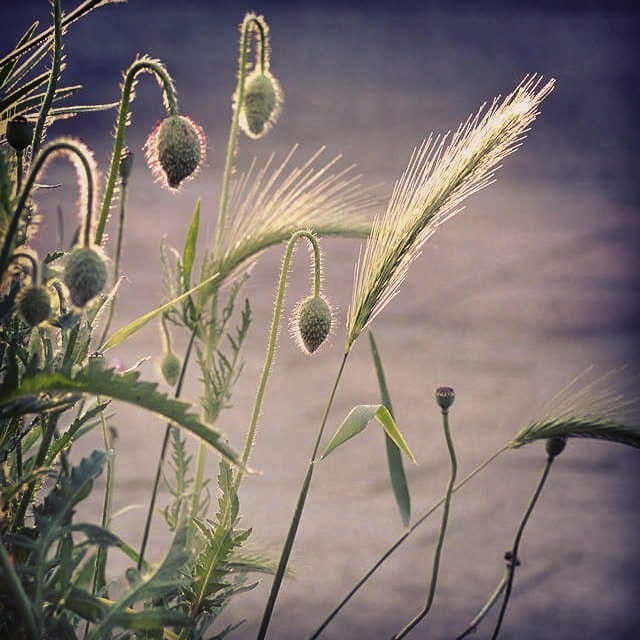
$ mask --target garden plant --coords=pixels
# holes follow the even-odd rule
[[[545,451],[540,478],[515,532],[494,592],[477,605],[477,617],[451,630],[451,638],[463,638],[478,630],[493,639],[499,636],[518,572],[520,542],[552,467],[572,438],[596,438],[640,448],[636,401],[610,390],[620,372],[588,384],[581,376],[562,390],[544,415],[515,431],[511,441],[464,477],[459,477],[453,426],[455,391],[446,385],[432,390],[448,453],[449,477],[440,500],[424,513],[413,514],[405,466],[421,461],[394,417],[382,356],[372,332],[401,288],[407,272],[434,231],[459,211],[468,197],[493,183],[501,163],[521,145],[555,81],[527,75],[506,95],[477,110],[451,134],[429,136],[412,153],[381,210],[350,169],[316,154],[297,167],[291,155],[279,163],[272,159],[244,173],[237,171],[238,156],[277,125],[285,95],[297,87],[282,87],[271,65],[271,40],[266,18],[250,12],[240,20],[237,83],[230,107],[230,125],[213,237],[201,239],[200,200],[186,219],[183,244],[175,249],[158,237],[166,294],[154,309],[140,309],[134,322],[119,323],[118,304],[129,190],[133,172],[144,170],[140,152],[127,147],[127,129],[135,126],[135,87],[144,77],[156,80],[166,113],[147,137],[143,158],[162,189],[174,191],[196,177],[207,156],[206,132],[191,116],[181,112],[170,69],[160,60],[139,55],[124,72],[120,95],[101,105],[73,104],[81,87],[63,85],[65,33],[110,0],[88,0],[64,14],[60,0],[52,0],[52,26],[41,31],[35,22],[0,61],[0,595],[0,637],[14,640],[131,638],[190,639],[232,637],[242,622],[220,625],[219,614],[233,615],[233,601],[262,580],[270,585],[256,636],[266,639],[283,581],[289,578],[291,555],[318,464],[370,425],[383,428],[391,487],[405,531],[354,585],[345,585],[345,595],[308,636],[318,639],[357,592],[425,521],[438,519],[439,527],[423,601],[416,603],[416,615],[399,626],[392,638],[417,637],[434,604],[449,520],[457,492],[498,457],[515,448],[543,442]],[[333,335],[336,372],[323,412],[309,429],[308,462],[287,532],[276,555],[255,552],[250,524],[241,519],[241,484],[254,470],[251,455],[265,407],[265,395],[284,324],[304,352],[315,355]],[[111,530],[115,443],[111,427],[114,401],[129,403],[164,419],[160,457],[148,472],[153,487],[141,521],[142,543],[138,549]],[[253,327],[252,301],[246,286],[265,251],[283,251],[270,328],[265,330],[264,358],[243,440],[230,439],[217,427],[243,371],[243,348]],[[38,205],[50,163],[69,160],[76,172],[78,229],[42,256],[31,247],[41,219],[55,216]],[[323,273],[322,242],[326,236],[356,238],[363,248],[354,269],[352,298],[344,325],[338,327]],[[87,141],[46,135],[52,122],[69,117],[90,118],[99,110],[115,114],[110,161],[102,181]],[[370,394],[380,402],[355,404],[344,420],[337,422],[331,410],[336,392],[349,370],[349,357],[356,345],[368,350],[379,385]],[[150,322],[158,325],[161,337],[156,354],[164,382],[145,380],[136,366],[123,370],[109,355]],[[295,249],[309,248],[311,287],[287,320],[285,298]],[[101,520],[91,523],[79,515],[79,506],[97,491],[96,479],[104,476]],[[170,545],[160,553],[149,550],[150,531],[158,526],[172,533]],[[202,381],[199,399],[183,397],[187,374]],[[116,554],[128,558],[124,575],[114,576],[109,564]],[[156,498],[163,483],[170,489],[171,501],[161,508]],[[78,440],[91,441],[91,455],[73,455]],[[207,460],[217,459],[217,477],[206,477]]]

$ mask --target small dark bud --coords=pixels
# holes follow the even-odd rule
[[[550,459],[554,459],[562,453],[566,446],[567,440],[567,436],[556,436],[546,440],[546,453]]]
[[[513,555],[512,551],[507,551],[504,555],[504,559],[509,567],[512,567]],[[516,558],[515,567],[520,566],[520,560]]]
[[[452,387],[440,387],[436,390],[435,395],[436,401],[438,405],[443,411],[447,411],[452,405],[454,401],[455,397],[455,393]]]
[[[119,174],[121,179],[123,183],[126,183],[132,172],[134,161],[134,155],[129,149],[125,149],[122,153],[120,161],[119,170]]]
[[[7,143],[20,155],[31,144],[33,135],[33,123],[28,121],[26,117],[19,115],[13,118],[7,123],[6,134]]]

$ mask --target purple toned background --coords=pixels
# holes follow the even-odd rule
[[[546,399],[590,364],[598,374],[627,363],[631,375],[638,368],[638,13],[616,2],[258,2],[254,3],[132,0],[128,5],[105,7],[71,28],[65,50],[70,60],[65,82],[84,83],[83,102],[117,101],[121,74],[139,52],[161,58],[177,82],[182,110],[203,124],[210,138],[207,167],[179,196],[169,196],[151,182],[139,149],[162,111],[157,85],[147,76],[140,81],[127,143],[139,155],[130,198],[124,270],[130,281],[123,286],[116,327],[156,306],[163,296],[157,249],[163,234],[180,247],[196,197],[202,197],[205,237],[213,231],[234,80],[238,24],[247,8],[263,13],[271,26],[274,69],[287,96],[280,123],[263,141],[240,143],[239,166],[275,150],[280,157],[299,141],[301,159],[325,144],[327,158],[339,152],[385,195],[406,164],[411,148],[430,132],[449,131],[496,94],[509,92],[527,72],[558,79],[523,149],[507,160],[496,184],[469,200],[466,210],[432,237],[398,297],[374,325],[398,419],[421,465],[408,471],[417,516],[441,496],[446,478],[446,453],[432,396],[437,385],[448,384],[458,391],[451,418],[463,475],[508,441]],[[637,452],[603,442],[572,442],[558,462],[527,531],[512,604],[501,637],[505,640],[633,640],[640,625],[639,481]],[[402,530],[387,483],[382,437],[372,430],[319,466],[294,554],[297,579],[286,583],[273,620],[272,638],[304,639]],[[502,559],[544,461],[543,446],[533,445],[507,453],[455,499],[443,563],[441,586],[432,616],[413,636],[446,640],[460,632],[492,591],[503,570]],[[282,331],[280,352],[268,391],[253,464],[263,475],[246,480],[242,497],[243,521],[268,548],[279,549],[329,388],[337,369],[344,334],[340,324],[332,347],[313,359],[301,357]],[[327,640],[386,639],[422,606],[438,518],[415,534],[325,633]],[[164,425],[125,408],[118,416],[116,508],[147,503]],[[220,426],[239,447],[261,365],[280,257],[278,250],[265,254],[246,287],[256,313],[244,377]],[[326,241],[326,287],[344,324],[359,242]],[[377,402],[378,394],[365,341],[354,352],[331,419],[335,425],[355,403]],[[112,112],[56,124],[49,135],[73,132],[91,145],[104,172],[114,117]],[[36,13],[46,24],[50,8],[43,2],[3,3],[0,42],[6,51]],[[262,580],[259,589],[238,599],[224,617],[227,623],[248,620],[232,638],[254,638],[269,580]],[[153,326],[116,354],[128,364],[158,352],[158,330]],[[145,509],[138,508],[115,520],[114,527],[135,545],[139,542]],[[307,290],[307,267],[300,251],[288,297],[289,307]],[[69,213],[75,196],[71,184],[43,199],[42,214],[60,202]],[[47,249],[55,225],[45,223],[39,243]],[[167,537],[158,523],[153,540],[157,554]],[[51,177],[70,183],[66,167],[54,167]],[[197,400],[198,382],[195,372],[186,394]],[[157,377],[152,359],[142,367],[146,378]],[[488,637],[489,623],[475,637]]]

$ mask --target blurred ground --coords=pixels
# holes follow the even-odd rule
[[[443,383],[457,389],[451,420],[463,475],[508,441],[541,404],[590,364],[596,374],[627,364],[630,376],[638,367],[637,61],[638,13],[599,10],[596,3],[576,3],[569,9],[455,3],[445,10],[436,3],[369,4],[307,3],[173,3],[133,0],[128,5],[104,8],[71,30],[66,50],[71,62],[67,82],[83,81],[85,102],[117,100],[121,72],[139,52],[162,58],[178,85],[182,109],[203,124],[210,138],[208,166],[178,197],[161,193],[143,169],[141,145],[161,111],[158,88],[147,77],[140,81],[128,142],[140,159],[132,184],[124,270],[130,281],[123,287],[117,326],[158,305],[162,291],[157,255],[161,233],[179,246],[196,197],[202,196],[205,228],[213,230],[235,68],[236,25],[247,8],[263,12],[272,27],[272,69],[283,85],[287,100],[280,124],[264,141],[240,146],[239,165],[275,150],[280,156],[299,141],[301,160],[326,143],[327,157],[344,152],[345,163],[356,162],[365,182],[387,194],[413,148],[428,132],[450,130],[498,93],[506,94],[529,72],[558,80],[522,150],[507,160],[496,185],[469,200],[466,210],[434,235],[397,298],[373,326],[384,361],[397,419],[421,464],[409,470],[415,514],[419,515],[441,496],[446,480],[446,454],[432,392]],[[637,452],[606,443],[572,441],[558,462],[525,536],[513,601],[504,626],[503,640],[633,640],[640,624],[639,477]],[[271,636],[280,640],[306,638],[339,599],[402,531],[386,479],[383,438],[372,430],[319,466],[294,553],[297,579],[286,584],[274,616]],[[542,444],[508,452],[456,497],[442,568],[441,587],[431,619],[414,633],[415,638],[451,639],[463,629],[493,589],[503,571],[503,558],[545,459]],[[312,359],[302,357],[282,330],[280,350],[268,391],[253,464],[263,475],[247,479],[242,497],[243,519],[260,541],[277,550],[284,534],[325,400],[338,367],[344,333],[339,327],[333,346]],[[328,640],[387,638],[422,606],[438,518],[420,528],[324,634]],[[164,426],[128,409],[118,417],[116,509],[147,502]],[[260,369],[280,257],[278,250],[264,256],[247,286],[256,316],[244,376],[221,427],[239,446]],[[376,402],[378,396],[365,340],[354,351],[331,418],[335,425],[354,404]],[[344,324],[359,242],[327,241],[325,284]],[[113,116],[109,114],[58,124],[51,133],[73,132],[86,138],[105,167]],[[248,620],[231,638],[254,638],[269,580],[264,580],[258,589],[236,601],[224,621]],[[3,50],[31,17],[30,8],[46,19],[46,2],[28,2],[6,9],[13,18],[1,26]],[[129,364],[157,352],[158,330],[152,327],[116,355]],[[117,520],[117,530],[135,545],[139,542],[144,514],[142,507]],[[307,265],[300,251],[288,297],[289,307],[307,290]],[[49,203],[74,196],[70,188],[50,195]],[[152,360],[143,367],[145,377],[156,377]],[[199,381],[193,379],[187,393],[196,400]],[[166,538],[158,525],[153,549]],[[476,637],[487,637],[489,624]]]

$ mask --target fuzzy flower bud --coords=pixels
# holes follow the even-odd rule
[[[160,371],[165,381],[171,386],[175,386],[179,377],[181,369],[181,363],[179,358],[171,351],[167,351],[163,356],[160,363]]]
[[[8,121],[6,129],[6,139],[10,146],[20,155],[31,144],[34,128],[33,123],[28,121],[26,117],[18,115]]]
[[[314,353],[324,342],[331,332],[332,324],[332,312],[330,307],[326,300],[320,296],[309,296],[299,302],[294,313],[295,322],[292,328],[295,337],[302,350],[308,353]]]
[[[23,320],[31,327],[35,327],[48,319],[51,314],[51,300],[48,289],[45,286],[40,285],[36,286],[27,286],[21,293],[18,299],[17,304],[18,311]]]
[[[69,291],[71,301],[74,306],[82,308],[91,300],[104,290],[107,280],[107,268],[105,260],[100,250],[96,247],[86,247],[76,246],[68,256],[64,271],[63,280]]]
[[[554,459],[563,452],[566,446],[567,440],[567,436],[554,436],[546,440],[545,448],[547,454],[550,459]]]
[[[248,137],[256,139],[266,134],[275,123],[281,110],[282,94],[278,81],[268,71],[264,73],[254,73],[247,80],[240,118],[240,126]]]
[[[206,151],[205,147],[206,139],[202,128],[189,117],[178,115],[174,115],[166,118],[158,123],[150,135],[145,145],[145,154],[146,160],[152,172],[158,181],[171,190],[176,190],[185,179],[193,177],[204,162]]]

